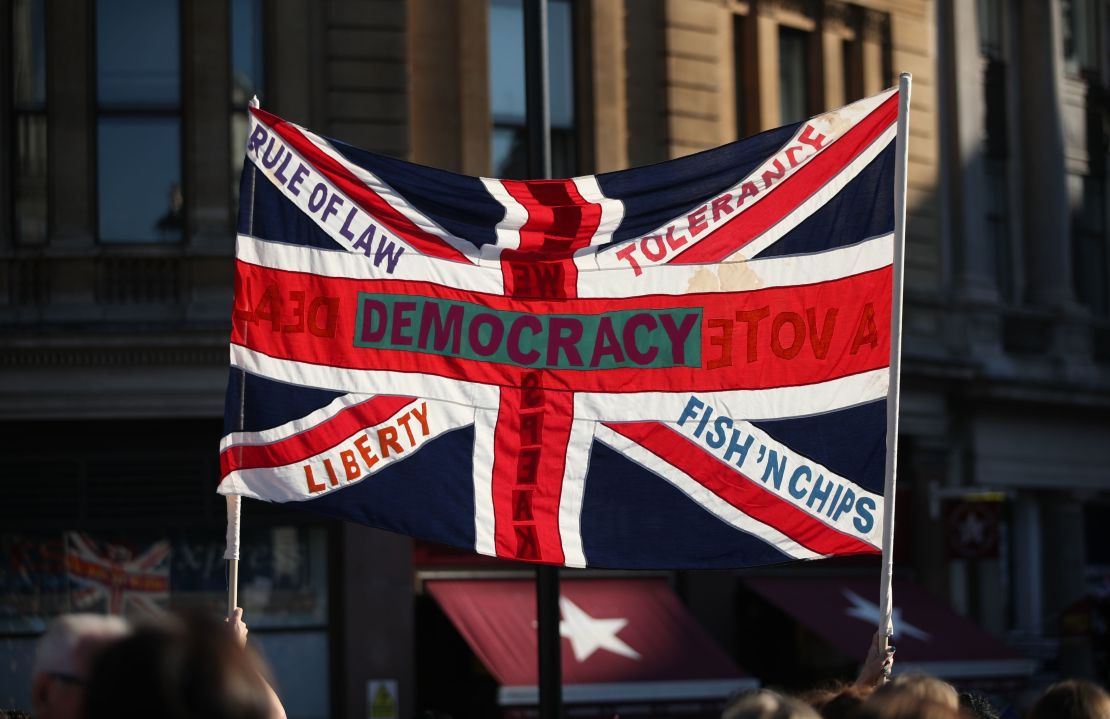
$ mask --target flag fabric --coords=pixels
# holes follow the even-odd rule
[[[73,611],[96,611],[109,614],[156,615],[165,610],[169,599],[171,548],[169,540],[161,540],[142,546],[98,541],[85,532],[65,532],[66,549],[65,564],[70,583],[70,600]]]
[[[882,528],[887,394],[889,383],[897,91],[893,89],[843,108],[716,149],[642,168],[563,180],[517,181],[468,177],[366,152],[253,109],[240,195],[235,295],[220,492],[300,505],[310,510],[500,557],[553,564],[623,568],[736,567],[879,551]]]

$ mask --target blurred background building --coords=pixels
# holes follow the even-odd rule
[[[237,188],[251,94],[273,113],[366,149],[469,174],[520,177],[525,173],[522,0],[8,0],[0,13],[0,647],[0,705],[24,705],[33,640],[53,614],[80,609],[138,614],[151,604],[179,607],[223,602],[223,500],[215,494],[226,376]],[[1107,598],[1110,593],[1110,250],[1107,167],[1110,120],[1110,0],[549,0],[554,174],[602,173],[685,155],[833,108],[895,84],[897,70],[914,73],[910,151],[897,572],[919,592],[974,622],[1036,669],[1011,688],[1072,674],[1108,680]],[[529,575],[527,571],[368,529],[247,501],[241,591],[253,637],[273,664],[291,717],[366,716],[371,679],[395,679],[397,717],[434,707],[465,717],[490,710],[495,684],[425,587],[427,579]],[[773,572],[659,573],[729,655],[764,682],[786,682],[848,671],[855,660],[796,617],[773,587],[802,575],[794,568]],[[969,671],[958,654],[932,668],[957,680],[1006,683],[1019,673],[1003,660]],[[800,567],[805,578],[836,582],[875,576],[873,562],[843,562]]]

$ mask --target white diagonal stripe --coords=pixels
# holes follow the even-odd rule
[[[412,222],[419,229],[444,241],[472,260],[477,252],[474,244],[453,234],[410,204],[404,197],[371,171],[350,161],[323,138],[309,130],[293,123],[287,123],[299,130],[308,140],[323,152],[350,172],[370,190],[379,196],[388,204]]]
[[[736,529],[752,535],[773,546],[788,556],[797,559],[817,559],[824,556],[806,548],[776,529],[747,515],[712,492],[688,475],[663,460],[640,445],[612,430],[599,424],[595,434],[596,438],[672,484],[705,510]]]
[[[359,405],[375,397],[350,393],[337,398],[327,405],[302,417],[272,428],[255,432],[236,431],[230,433],[222,438],[220,444],[220,452],[234,446],[245,445],[261,445],[268,444],[297,435],[329,420],[342,410]]]
[[[233,494],[276,502],[301,501],[317,497],[369,479],[386,467],[410,457],[437,437],[449,431],[470,425],[474,420],[474,410],[459,404],[422,399],[418,399],[401,408],[390,417],[373,426],[358,430],[332,447],[305,459],[287,465],[234,470],[221,481],[218,491],[222,494]],[[414,431],[415,441],[406,448],[407,440],[398,429],[397,436],[403,451],[391,453],[387,456],[379,456],[371,468],[359,463],[360,475],[348,481],[338,455],[342,450],[350,451],[355,458],[358,449],[352,443],[361,437],[373,437],[376,429],[391,427],[397,429],[398,419],[410,413],[414,405],[424,405],[425,420],[428,424],[428,434]],[[321,463],[325,459],[331,460],[333,469],[339,475],[339,484],[332,486]],[[312,468],[315,481],[325,488],[317,493],[309,492],[305,466]]]
[[[704,214],[707,228],[691,239],[689,231],[689,212],[674,216],[651,231],[624,242],[620,246],[652,236],[665,235],[670,228],[676,237],[686,237],[686,242],[682,247],[683,252],[700,242],[728,223],[735,221],[760,202],[778,191],[782,183],[832,147],[851,130],[897,91],[893,88],[882,93],[804,121],[795,134],[764,162],[731,187],[716,194],[717,198],[729,195],[737,196],[745,183],[753,183],[759,190],[758,194],[747,199],[739,209],[714,219],[712,211]],[[630,266],[616,257],[616,246],[611,245],[595,255],[594,262],[601,267]],[[816,134],[825,135],[825,140],[819,150],[798,140],[808,130]],[[635,256],[640,265],[665,264],[679,254],[670,253],[658,260],[650,260],[641,253]],[[794,162],[783,163],[783,153],[793,147],[801,147],[805,157],[793,157]],[[769,171],[775,171],[775,184],[767,188],[762,178]],[[704,206],[711,206],[712,198]],[[628,268],[629,276],[634,276]]]
[[[819,188],[803,202],[756,238],[732,255],[728,259],[753,257],[781,238],[830,201],[850,182],[857,176],[884,150],[895,140],[896,127],[892,125],[849,163],[835,176]]]

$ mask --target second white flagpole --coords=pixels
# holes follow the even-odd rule
[[[241,495],[226,495],[227,524],[225,558],[228,562],[228,596],[227,615],[229,619],[233,617],[235,610],[238,605],[238,568],[240,551]],[[246,379],[245,370],[241,370],[241,378],[239,404],[239,430],[243,432],[245,412],[245,387]],[[256,169],[252,166],[248,235],[253,233],[254,191],[255,174]],[[248,102],[250,108],[256,108],[260,106],[257,95]],[[244,201],[240,196],[240,202]]]
[[[892,277],[892,290],[889,381],[887,400],[886,452],[880,595],[879,600],[880,620],[878,630],[882,637],[880,657],[885,657],[889,641],[893,634],[892,613],[893,543],[895,519],[895,500],[898,444],[903,294],[908,149],[908,132],[911,86],[911,73],[901,73],[899,77],[895,159],[894,222]]]

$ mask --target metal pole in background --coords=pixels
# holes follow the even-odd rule
[[[524,22],[526,121],[528,144],[528,176],[532,179],[551,179],[550,117],[549,98],[547,0],[523,0]],[[539,712],[540,719],[562,719],[560,622],[559,605],[559,570],[557,566],[541,565],[536,568]]]

